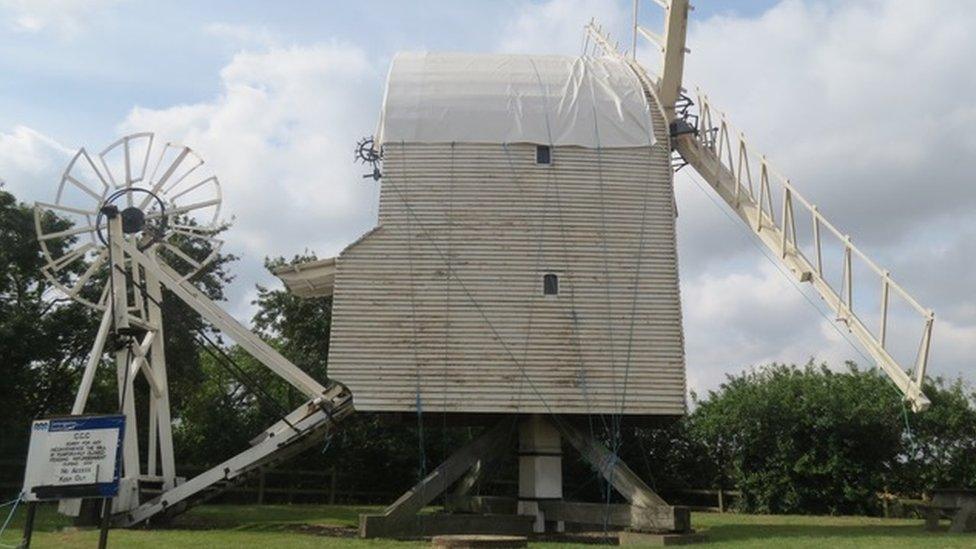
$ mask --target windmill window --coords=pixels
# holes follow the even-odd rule
[[[553,296],[558,295],[558,278],[556,274],[548,273],[543,276],[543,291],[544,295],[548,296],[552,295]]]
[[[551,150],[550,146],[546,145],[537,145],[536,152],[536,160],[537,164],[551,164]]]

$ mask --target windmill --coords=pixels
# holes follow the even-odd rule
[[[621,426],[685,414],[685,368],[674,227],[673,172],[687,165],[698,173],[797,283],[808,283],[851,335],[892,380],[915,411],[930,405],[922,390],[935,317],[852,242],[743,138],[701,92],[694,100],[682,88],[688,0],[657,1],[665,11],[663,36],[637,24],[638,4],[634,2],[633,48],[625,54],[595,21],[585,27],[584,57],[401,53],[392,62],[376,139],[360,143],[360,157],[372,166],[370,177],[381,180],[379,223],[335,257],[284,267],[275,272],[296,295],[334,297],[328,368],[355,394],[357,410],[423,423],[431,414],[444,414],[457,422],[489,426],[479,438],[456,452],[382,513],[360,517],[362,537],[462,532],[539,532],[562,529],[566,522],[683,533],[689,530],[688,510],[669,505],[617,457]],[[565,440],[627,501],[623,505],[568,502],[563,499],[561,459]],[[518,496],[502,501],[470,494],[489,463],[517,449],[510,436],[518,431]],[[896,361],[889,347],[890,310],[904,305],[918,322],[920,344],[913,364]],[[638,38],[651,41],[661,51],[661,75],[651,73],[636,58]],[[881,296],[880,311],[865,311],[866,300],[855,295],[865,268]],[[448,509],[468,514],[423,515],[417,512],[456,485],[445,497]],[[829,269],[831,252],[841,257],[838,273]]]
[[[922,390],[934,317],[807,200],[738,134],[702,93],[693,101],[682,88],[688,1],[661,2],[666,12],[662,37],[638,25],[636,2],[632,52],[622,53],[595,21],[585,28],[590,55],[579,57],[518,55],[400,54],[393,60],[376,140],[360,142],[358,156],[371,165],[369,179],[381,181],[379,224],[335,257],[283,267],[275,272],[297,296],[333,296],[329,373],[344,382],[315,380],[281,356],[193,286],[193,275],[208,266],[219,249],[220,185],[192,150],[142,133],[124,137],[93,158],[82,148],[68,166],[52,203],[37,203],[38,237],[48,261],[45,272],[66,295],[102,312],[102,320],[72,413],[82,413],[106,347],[114,354],[120,406],[130,427],[146,421],[148,448],[140,449],[134,427],[125,429],[122,490],[113,505],[112,523],[127,526],[169,518],[318,441],[355,409],[411,422],[440,413],[455,423],[487,427],[381,513],[361,516],[360,535],[367,537],[465,532],[522,533],[562,530],[566,523],[688,534],[689,510],[668,504],[618,457],[622,428],[685,414],[686,381],[675,231],[674,170],[691,165],[799,283],[809,284],[918,411],[930,405]],[[179,478],[173,459],[161,300],[179,299],[309,399],[251,440],[251,447],[192,479]],[[564,501],[562,472],[563,441],[576,450],[627,503]],[[920,347],[910,371],[888,348],[889,311],[895,301],[908,306],[920,323]],[[492,464],[518,453],[518,494],[506,499],[471,495]],[[874,330],[855,295],[857,262],[877,276],[882,300]],[[663,71],[655,76],[635,59],[639,36],[661,47]],[[149,382],[149,418],[136,418],[134,381],[141,375]],[[50,212],[76,221],[72,229],[47,234],[41,221]],[[831,250],[840,251],[842,270],[830,274],[825,258]],[[448,513],[419,513],[443,494]],[[68,239],[67,251],[56,255],[45,242]],[[800,218],[810,220],[811,234],[798,231]]]
[[[105,351],[114,356],[120,412],[126,417],[119,495],[112,501],[112,523],[123,526],[139,523],[154,517],[167,517],[209,498],[322,438],[334,424],[352,410],[348,392],[338,382],[319,383],[280,355],[192,285],[192,278],[216,258],[222,244],[217,234],[226,227],[220,220],[221,192],[218,178],[207,171],[204,161],[191,148],[161,141],[149,132],[124,136],[93,157],[83,148],[69,161],[51,203],[38,201],[35,208],[37,237],[46,261],[42,273],[67,296],[101,312],[101,321],[70,414],[83,414]],[[166,298],[181,300],[310,400],[252,439],[250,448],[190,480],[176,476],[163,327],[164,288]],[[138,418],[136,381],[140,376],[148,383],[148,418]],[[42,221],[53,214],[73,222],[70,228],[50,233]],[[61,511],[76,516],[81,508],[79,500],[62,501]],[[145,429],[148,446],[140,449],[138,432]],[[64,245],[49,246],[54,240]]]

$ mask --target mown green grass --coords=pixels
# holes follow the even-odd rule
[[[275,505],[257,506],[216,505],[199,507],[176,520],[170,528],[157,530],[111,530],[110,546],[131,548],[196,548],[229,547],[236,549],[283,547],[288,549],[346,547],[358,548],[425,547],[428,543],[379,540],[361,540],[337,535],[338,531],[354,527],[361,512],[376,512],[376,507],[349,506]],[[773,547],[838,549],[851,547],[904,548],[976,548],[976,534],[953,535],[943,531],[934,533],[924,532],[921,520],[835,517],[783,516],[693,513],[693,526],[708,535],[707,547],[744,549]],[[32,547],[90,548],[96,546],[98,531],[70,529],[68,521],[56,514],[54,506],[45,505],[40,508]],[[19,540],[24,514],[21,508],[0,540],[0,545],[14,545]],[[576,545],[564,543],[532,543],[533,548],[568,548]],[[7,517],[5,508],[0,519]]]

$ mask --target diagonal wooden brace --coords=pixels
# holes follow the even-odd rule
[[[642,481],[619,457],[590,435],[574,424],[563,419],[555,418],[554,424],[562,435],[600,475],[609,482],[635,509],[624,508],[612,509],[614,517],[636,517],[628,526],[637,529],[645,529],[652,525],[657,529],[669,530],[682,532],[690,530],[690,514],[687,508],[671,506]],[[593,509],[581,504],[561,504],[558,511],[569,516],[577,513],[586,514]]]
[[[367,538],[412,535],[417,518],[417,513],[441,494],[479,461],[506,449],[508,440],[514,432],[512,417],[501,421],[455,453],[417,484],[384,510],[382,514],[360,516],[360,537]]]

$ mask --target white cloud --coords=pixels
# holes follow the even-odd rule
[[[245,294],[255,281],[270,282],[260,265],[265,256],[289,256],[309,248],[324,257],[333,254],[374,224],[376,183],[361,178],[364,168],[353,163],[353,149],[358,137],[369,134],[375,126],[382,86],[381,72],[372,67],[361,49],[341,44],[324,44],[304,47],[273,47],[258,53],[239,52],[221,72],[222,92],[213,100],[161,109],[134,108],[120,126],[120,132],[155,131],[167,138],[191,146],[205,158],[222,182],[225,210],[237,217],[234,226],[226,233],[230,251],[243,257],[235,269],[241,276],[234,289],[231,307],[242,314],[247,310]]]
[[[828,214],[862,241],[885,245],[934,217],[976,207],[976,186],[965,184],[970,178],[967,167],[956,160],[976,154],[971,128],[976,121],[976,109],[968,99],[976,90],[976,71],[972,70],[971,52],[976,51],[976,13],[969,2],[945,0],[937,10],[910,0],[844,2],[826,5],[786,0],[756,19],[717,17],[691,24],[687,84],[699,84],[796,184]]]
[[[538,4],[528,4],[521,8],[515,17],[505,29],[498,44],[498,49],[503,52],[539,54],[544,53],[578,55],[582,52],[584,31],[583,27],[594,17],[607,29],[611,32],[613,38],[629,43],[629,37],[624,40],[630,17],[622,7],[621,3],[610,0],[551,0]]]
[[[275,35],[265,28],[230,23],[216,22],[207,25],[204,30],[209,34],[215,37],[225,41],[235,46],[245,47],[254,46],[269,48],[278,45],[279,41]]]
[[[55,140],[27,126],[15,126],[11,133],[0,133],[0,178],[4,183],[4,187],[22,201],[45,200],[52,200],[60,177],[60,172],[73,153]]]
[[[0,16],[8,13],[8,25],[17,31],[31,33],[50,31],[62,37],[71,37],[76,35],[87,27],[90,22],[103,10],[121,1],[119,0],[0,0]]]
[[[841,366],[845,360],[861,358],[848,342],[822,314],[793,285],[778,269],[767,261],[747,262],[744,268],[705,272],[694,275],[683,273],[682,291],[689,387],[699,392],[715,387],[724,380],[724,372],[735,372],[744,367],[767,362],[805,363],[809,358]]]

